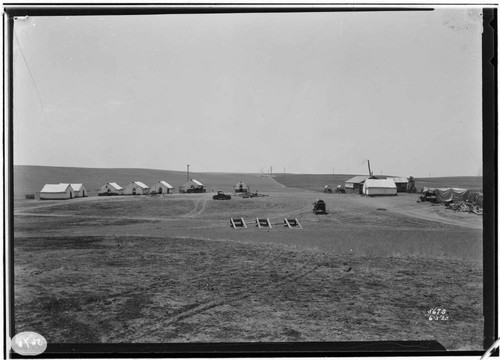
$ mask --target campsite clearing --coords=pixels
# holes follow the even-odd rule
[[[450,350],[478,350],[482,348],[482,216],[450,212],[443,207],[417,203],[418,194],[402,194],[391,197],[370,197],[322,193],[273,186],[268,197],[246,198],[236,197],[229,201],[214,201],[211,194],[170,194],[162,196],[136,196],[92,197],[61,201],[16,200],[14,218],[16,331],[38,331],[50,342],[202,342],[436,340]],[[426,311],[436,307],[444,308],[450,313],[447,321],[431,321]],[[325,201],[329,214],[313,215],[311,205],[319,198]],[[249,228],[235,230],[230,227],[230,217],[245,219]],[[298,218],[304,229],[290,229],[283,226],[284,218]],[[256,226],[255,218],[269,218],[272,228]]]

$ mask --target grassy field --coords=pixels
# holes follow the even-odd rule
[[[107,198],[93,197],[63,201],[14,200],[15,310],[16,332],[32,330],[41,333],[50,343],[133,342],[202,342],[436,340],[450,350],[482,350],[482,217],[470,214],[456,214],[438,206],[416,203],[417,194],[402,194],[396,197],[372,198],[352,195],[322,194],[314,191],[285,188],[268,177],[262,180],[259,190],[271,196],[248,199],[237,197],[229,201],[213,201],[210,194],[113,197]],[[429,321],[427,311],[435,307],[445,308],[449,314],[448,320]],[[320,216],[312,214],[312,203],[319,196],[326,201],[328,214]],[[245,217],[249,228],[236,230],[229,227],[229,217]],[[229,181],[223,174],[213,174],[214,187],[224,187],[240,175],[233,174]],[[284,217],[298,218],[304,229],[288,229],[283,226]],[[255,226],[255,217],[269,217],[273,229],[260,229]]]
[[[345,186],[345,181],[350,179],[356,175],[340,174],[336,175],[328,174],[277,174],[272,176],[276,181],[284,185],[289,188],[299,188],[314,191],[323,191],[324,187],[327,185],[334,189],[339,185]]]

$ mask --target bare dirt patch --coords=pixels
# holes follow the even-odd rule
[[[416,258],[412,259],[349,256],[272,245],[186,239],[138,237],[52,237],[47,238],[18,238],[15,243],[16,281],[16,332],[27,330],[41,332],[51,343],[92,342],[201,342],[306,341],[421,340],[436,339],[449,349],[480,349],[482,330],[480,289],[483,283],[479,263]],[[448,321],[429,321],[427,311],[434,307],[446,308],[449,314]]]

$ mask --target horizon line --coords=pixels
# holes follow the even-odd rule
[[[286,172],[277,172],[273,173],[263,172],[251,172],[243,171],[245,172],[227,171],[190,171],[190,173],[197,173],[201,174],[206,173],[235,174],[250,174],[270,176],[283,175],[315,175],[344,176],[370,176],[365,174],[347,173],[308,173]],[[164,171],[186,173],[186,170],[159,169],[153,168],[129,167],[99,167],[77,166],[44,165],[11,164],[14,166],[39,167],[71,168],[76,169],[80,168],[83,169],[99,169],[106,170],[104,169],[117,170],[143,170]],[[484,177],[481,175],[450,175],[448,176],[412,176],[415,178],[439,178],[462,177]],[[378,176],[383,176],[400,177],[397,175],[379,174]],[[377,176],[376,173],[372,176]]]

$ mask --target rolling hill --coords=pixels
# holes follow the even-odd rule
[[[277,174],[272,176],[276,181],[288,187],[299,188],[315,191],[322,191],[325,185],[329,185],[333,189],[335,189],[337,185],[344,185],[345,181],[355,176],[356,175],[340,174],[336,175],[328,174]]]
[[[20,165],[14,165],[14,199],[22,199],[26,193],[33,193],[38,194],[45,183],[84,183],[90,196],[96,196],[99,188],[108,182],[116,182],[123,187],[133,181],[141,181],[150,186],[161,180],[165,180],[177,189],[186,181],[186,173],[182,171],[159,170],[155,169],[96,168],[63,167]],[[338,185],[344,185],[345,181],[356,175],[342,174],[277,174],[272,176],[246,173],[190,173],[191,177],[200,181],[206,186],[208,192],[214,190],[233,191],[233,186],[241,180],[250,185],[251,191],[268,192],[282,191],[284,188],[322,191],[326,184],[334,189]],[[479,191],[483,188],[482,177],[440,177],[438,178],[415,178],[418,191],[424,187],[458,187]]]
[[[464,176],[460,177],[446,177],[424,178],[415,178],[418,189],[425,187],[438,188],[446,188],[450,187],[463,188],[470,189],[470,190],[482,192],[483,186],[483,178],[478,176]]]

